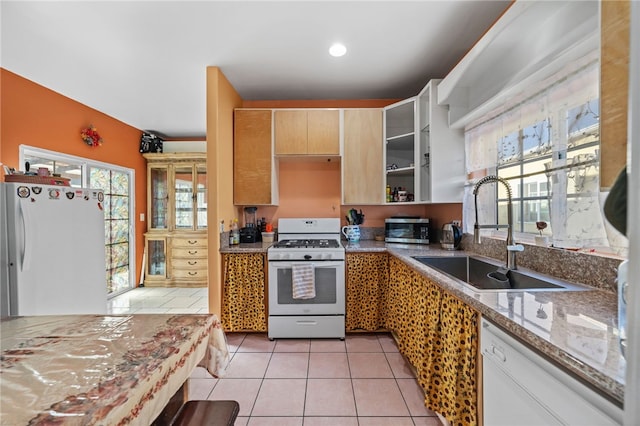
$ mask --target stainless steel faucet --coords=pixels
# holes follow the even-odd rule
[[[523,246],[518,244],[514,244],[513,233],[512,195],[512,190],[510,184],[504,179],[495,175],[489,175],[480,179],[476,184],[473,191],[474,197],[475,216],[474,233],[474,241],[477,245],[481,243],[480,233],[480,229],[490,228],[492,229],[507,228],[507,237],[506,241],[507,255],[506,269],[517,269],[516,258],[516,252],[525,250]],[[479,225],[478,220],[477,195],[480,187],[484,184],[491,182],[498,182],[503,184],[506,188],[508,198],[507,209],[507,217],[508,225],[491,224]]]

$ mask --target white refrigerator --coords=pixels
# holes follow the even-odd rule
[[[2,245],[0,249],[0,272],[2,304],[2,316],[52,315],[71,314],[106,314],[107,293],[106,280],[104,197],[102,190],[24,183],[1,183],[0,188],[0,229]]]

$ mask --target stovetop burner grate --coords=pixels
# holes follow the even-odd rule
[[[298,240],[289,239],[285,240],[279,241],[272,246],[278,248],[330,248],[334,249],[340,247],[338,241],[330,239],[302,239]]]

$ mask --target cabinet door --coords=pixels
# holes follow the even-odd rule
[[[195,205],[195,230],[203,230],[207,229],[207,187],[206,164],[195,164],[195,200],[194,198]]]
[[[311,155],[340,155],[340,135],[339,114],[339,110],[308,110],[307,115],[307,153]]]
[[[271,110],[235,110],[234,127],[234,205],[271,205],[273,200],[272,187],[272,151]]]
[[[154,229],[168,229],[168,218],[169,198],[168,165],[149,165],[148,170],[149,181],[148,184],[148,210],[149,230]]]
[[[275,135],[275,151],[276,155],[307,155],[307,111],[302,110],[290,111],[286,111],[275,111],[274,115]]]
[[[383,111],[379,109],[361,109],[357,110],[344,110],[344,151],[342,163],[343,173],[343,204],[380,204],[383,200],[382,143],[383,134],[382,129]]]
[[[462,129],[453,129],[448,127],[448,108],[437,104],[435,99],[437,94],[437,85],[440,80],[431,80],[419,94],[418,98],[420,153],[419,157],[421,164],[419,175],[420,196],[416,197],[416,201],[436,203],[458,203],[462,201],[466,176],[465,167],[464,134]]]
[[[385,108],[385,139],[384,162],[386,170],[385,174],[386,178],[385,185],[389,185],[391,189],[407,191],[407,201],[419,200],[419,186],[417,180],[419,170],[415,166],[420,164],[416,149],[415,116],[415,97],[394,104]]]
[[[167,253],[166,238],[162,237],[145,237],[147,252],[147,257],[145,275],[145,284],[155,281],[162,281],[163,284],[167,277]]]
[[[177,164],[174,168],[174,207],[175,211],[174,224],[176,230],[193,230],[195,221],[194,216],[194,177],[193,164]]]

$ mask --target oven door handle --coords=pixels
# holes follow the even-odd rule
[[[315,261],[311,260],[309,261],[298,261],[294,262],[288,261],[269,261],[269,264],[274,267],[280,269],[291,269],[293,264],[303,262],[312,263],[315,268],[329,268],[344,267],[344,261]]]

